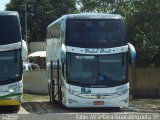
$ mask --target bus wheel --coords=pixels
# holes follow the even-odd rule
[[[14,112],[18,112],[20,109],[20,105],[14,105],[13,104],[12,109]]]
[[[50,102],[51,104],[52,102],[52,93],[51,82],[48,89],[49,96]]]
[[[54,94],[54,86],[53,81],[51,81],[50,86],[50,102],[54,104],[55,103]]]
[[[50,101],[51,103],[51,89],[50,91],[51,87],[49,83],[48,85],[48,93]]]

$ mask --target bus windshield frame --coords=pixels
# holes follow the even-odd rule
[[[22,77],[22,68],[21,53],[21,49],[14,49],[16,50],[2,51],[0,53],[0,84],[9,83],[15,82],[21,80],[20,78]]]
[[[113,47],[122,46],[126,44],[125,37],[126,37],[125,32],[125,27],[123,19],[71,19],[71,18],[66,20],[66,45],[71,46],[79,47],[92,48],[98,48]]]
[[[113,87],[118,85],[122,85],[128,82],[128,68],[127,53],[123,53],[108,55],[86,55],[71,53],[67,53],[67,82],[70,84],[81,86],[92,87]]]

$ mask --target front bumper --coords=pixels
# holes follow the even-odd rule
[[[124,107],[128,107],[129,101],[129,99],[128,94],[126,94],[122,96],[116,98],[106,99],[90,99],[82,98],[69,94],[68,95],[68,99],[66,99],[66,100],[62,102],[64,106],[68,107],[69,108],[74,108],[78,107],[79,108],[92,107],[90,108],[95,107],[118,107],[122,108]],[[102,105],[96,105],[92,104],[95,102],[93,101],[102,101],[105,103]]]
[[[18,100],[0,100],[0,106],[7,106],[16,105],[20,105],[22,103]]]

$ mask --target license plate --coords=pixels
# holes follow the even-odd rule
[[[93,104],[96,105],[104,105],[104,101],[94,101]]]

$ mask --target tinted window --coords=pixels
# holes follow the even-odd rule
[[[20,77],[21,76],[20,72],[21,68],[20,53],[20,50],[9,50],[11,51],[0,52],[0,81],[7,80],[10,78]]]
[[[19,42],[21,41],[20,26],[19,21],[17,16],[13,16],[11,15],[9,16],[0,16],[0,43],[1,45],[14,43]]]
[[[75,46],[79,46],[84,47],[87,45],[87,46],[96,47],[96,46],[100,47],[104,46],[105,47],[115,45],[121,46],[120,45],[124,44],[125,40],[124,25],[123,20],[119,19],[106,19],[100,20],[94,19],[96,20],[86,19],[68,19],[67,22],[67,32],[66,37],[67,35],[67,40],[66,44]]]
[[[74,54],[69,54],[68,57],[68,78],[71,83],[79,84],[98,85],[104,85],[109,86],[120,85],[127,81],[127,68],[126,53],[122,53],[122,54],[109,55],[105,56],[90,56]]]

